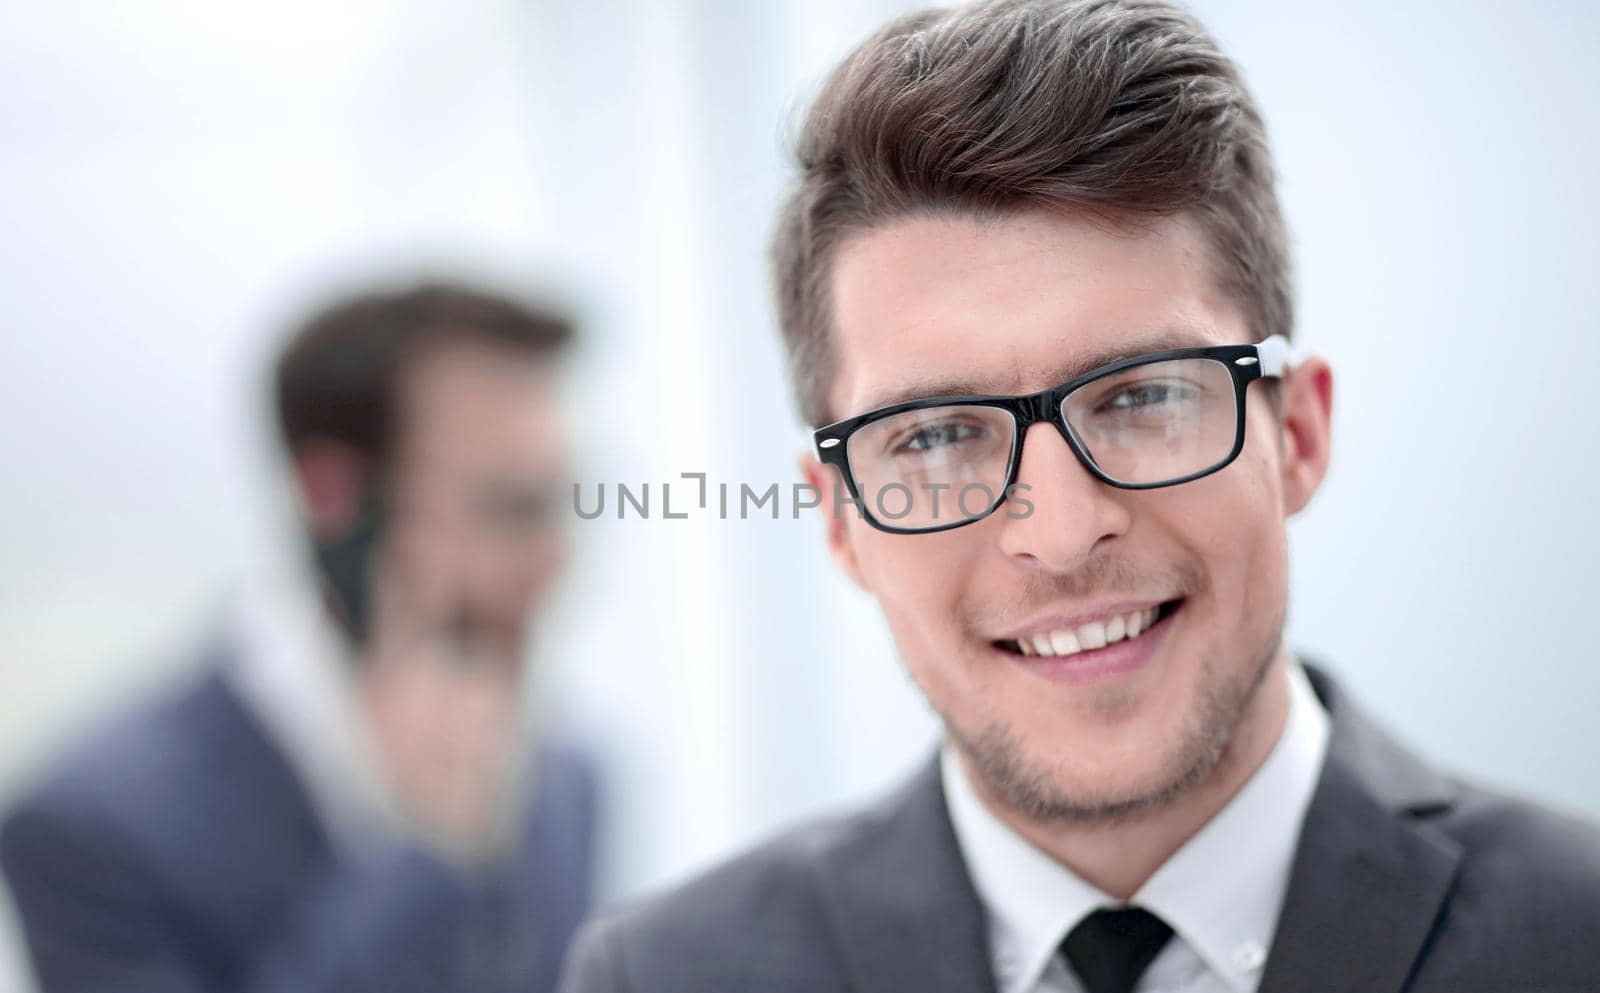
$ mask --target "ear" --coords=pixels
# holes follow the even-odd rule
[[[1313,357],[1293,366],[1282,382],[1283,489],[1285,514],[1289,516],[1299,513],[1310,502],[1326,475],[1331,455],[1330,441],[1333,376],[1327,361]]]
[[[320,539],[336,537],[349,529],[359,511],[369,483],[372,460],[348,444],[330,439],[312,438],[299,444],[293,453],[293,471],[303,513],[313,536]]]
[[[860,567],[846,515],[857,512],[856,508],[845,500],[844,482],[837,470],[819,461],[812,452],[803,452],[799,459],[799,467],[807,483],[818,491],[820,502],[819,509],[823,512],[826,538],[829,551],[837,565],[861,588],[870,592]]]

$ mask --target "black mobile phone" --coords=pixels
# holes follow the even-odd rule
[[[372,572],[383,529],[382,509],[374,500],[365,503],[348,528],[338,536],[314,543],[314,556],[319,573],[341,623],[353,643],[360,646],[366,639],[371,618]]]

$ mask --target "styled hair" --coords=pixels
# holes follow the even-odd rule
[[[306,319],[290,338],[276,363],[274,389],[281,439],[291,452],[313,437],[339,441],[380,462],[390,453],[401,384],[408,364],[425,349],[458,341],[494,344],[541,359],[564,350],[574,335],[572,320],[557,311],[459,283],[432,280],[395,289],[370,290],[329,302]]]
[[[922,11],[897,18],[864,42],[832,72],[806,116],[796,143],[798,182],[782,210],[771,248],[778,313],[798,409],[811,426],[835,419],[827,400],[834,372],[829,278],[839,245],[850,236],[901,217],[965,213],[993,217],[1033,209],[1088,212],[1116,221],[1184,214],[1194,217],[1213,250],[1214,275],[1245,313],[1256,339],[1292,332],[1293,308],[1288,237],[1274,190],[1274,175],[1263,122],[1235,67],[1192,15],[1165,0],[998,0],[963,7]]]

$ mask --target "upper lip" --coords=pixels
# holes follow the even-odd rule
[[[1111,618],[1149,609],[1171,601],[1174,596],[1151,599],[1108,601],[1096,604],[1082,605],[1065,610],[1057,609],[1038,615],[1024,624],[993,639],[998,641],[1009,640],[1016,641],[1061,630],[1075,630],[1085,624],[1095,621],[1107,621]]]

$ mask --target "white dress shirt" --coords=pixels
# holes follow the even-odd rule
[[[285,559],[262,571],[232,599],[228,620],[234,654],[223,675],[290,765],[336,849],[348,857],[363,857],[381,843],[401,839],[451,860],[471,864],[512,843],[524,799],[533,795],[534,765],[529,761],[540,731],[534,706],[520,707],[516,741],[494,837],[472,846],[438,835],[406,815],[387,782],[377,748],[359,702],[354,659],[344,636],[320,599],[319,586],[309,565]]]
[[[1138,982],[1134,993],[1254,993],[1271,944],[1301,826],[1324,762],[1329,720],[1297,661],[1289,664],[1290,704],[1285,727],[1266,760],[1229,802],[1145,882],[1128,902],[1157,914],[1175,933]],[[998,993],[1083,993],[1083,988],[1057,949],[1066,936],[1092,910],[1122,905],[1026,841],[989,810],[974,791],[958,758],[947,744],[942,755],[942,779],[955,835],[988,918],[991,957]]]
[[[281,561],[245,585],[231,600],[227,620],[233,654],[224,676],[295,772],[317,816],[336,846],[348,853],[362,849],[376,837],[404,833],[405,823],[384,780],[374,743],[360,713],[351,654],[343,636],[318,597],[318,587],[309,569]]]

